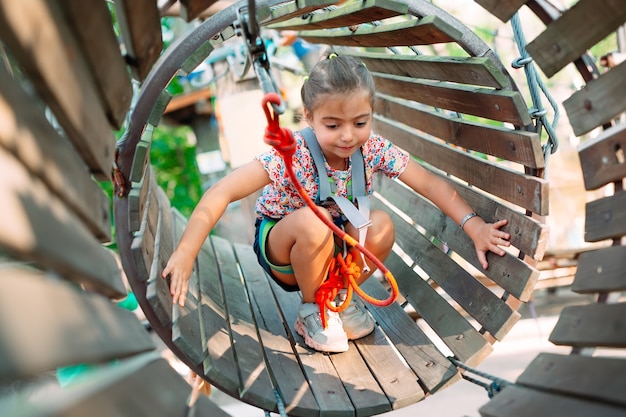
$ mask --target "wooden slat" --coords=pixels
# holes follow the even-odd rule
[[[133,210],[137,212],[141,219],[140,227],[138,231],[134,233],[134,237],[132,241],[130,250],[137,269],[137,279],[143,282],[148,281],[155,253],[155,242],[157,231],[156,231],[159,213],[156,180],[153,175],[146,175],[144,182],[148,185],[141,188],[148,190],[143,201],[133,195],[133,199],[128,201],[138,204],[145,201],[141,211]]]
[[[413,264],[409,267],[396,253],[390,253],[386,263],[396,278],[403,295],[410,304],[434,331],[452,352],[456,358],[471,366],[477,365],[484,360],[493,348],[471,324],[431,286],[412,270]],[[457,378],[449,379],[443,378],[439,386],[435,385],[431,390],[441,389],[446,383],[455,382]]]
[[[149,205],[152,198],[156,198],[156,193],[153,197],[152,193],[156,185],[155,183],[154,174],[150,165],[145,165],[146,171],[142,173],[142,177],[136,182],[131,182],[131,189],[128,194],[129,208],[129,230],[131,233],[135,233],[139,231],[144,220],[144,214]],[[139,153],[147,147],[144,146],[145,142],[138,143]]]
[[[271,24],[287,20],[297,16],[301,16],[318,9],[329,6],[330,6],[338,2],[335,0],[295,0],[295,1],[279,4],[271,9],[269,19],[263,23],[266,24]]]
[[[594,139],[583,142],[579,148],[578,153],[583,175],[584,182],[586,190],[594,190],[611,182],[620,180],[626,176],[626,123],[621,123],[604,131]]]
[[[234,351],[241,381],[240,390],[240,396],[244,401],[253,403],[264,409],[274,409],[276,405],[276,400],[272,385],[265,364],[262,345],[260,345],[248,298],[240,274],[236,259],[231,243],[226,239],[213,235],[211,238],[219,268],[225,303],[229,318],[229,327]]]
[[[353,31],[349,28],[341,29],[332,29],[308,31],[299,32],[300,37],[311,43],[328,44],[342,46],[383,47],[395,46],[424,45],[452,42],[460,38],[460,32],[436,16],[428,16],[418,20],[412,20],[379,26],[371,26],[361,25]]]
[[[613,118],[623,112],[626,108],[626,95],[617,93],[617,92],[626,91],[626,61],[618,66],[612,69],[598,78],[587,83],[585,87],[575,93],[563,103],[575,134],[579,137],[595,128],[608,122]]]
[[[462,179],[483,190],[540,215],[548,215],[548,181],[520,173],[447,146],[427,137],[416,130],[394,124],[390,121],[375,115],[374,120],[374,131],[392,140],[397,145],[410,153],[419,157],[450,174]],[[493,181],[492,178],[500,178],[502,181]]]
[[[519,314],[461,267],[413,227],[396,219],[396,242],[405,253],[422,269],[461,307],[497,339],[501,340],[519,318]]]
[[[391,340],[398,352],[417,376],[419,380],[407,382],[399,380],[392,380],[393,385],[400,385],[394,388],[401,391],[395,395],[394,409],[401,407],[403,403],[413,403],[423,399],[424,392],[433,393],[444,386],[457,377],[457,370],[415,323],[415,322],[396,302],[389,306],[379,307],[367,304],[367,308],[371,311],[379,326],[383,329],[385,336]],[[389,295],[380,282],[373,279],[363,283],[362,288],[368,294],[378,299],[383,299]],[[373,344],[371,355],[369,362],[374,370],[375,362],[384,360],[374,353],[377,351],[375,344],[364,341],[363,348],[359,342],[358,346],[364,356],[367,352],[366,347]],[[395,373],[399,376],[410,375],[404,370],[384,361],[383,367],[390,368],[387,372]],[[387,396],[394,393],[386,390]],[[402,398],[405,402],[399,402]]]
[[[540,273],[533,267],[514,256],[508,254],[503,257],[488,255],[489,267],[487,271],[483,270],[477,259],[472,241],[459,228],[453,221],[440,213],[435,207],[422,197],[396,182],[381,177],[377,187],[381,194],[393,207],[407,214],[415,223],[424,227],[427,233],[448,244],[458,254],[493,281],[515,297],[523,301],[529,301]],[[501,207],[484,207],[470,189],[457,188],[462,197],[487,221],[493,222],[501,218],[509,219],[511,228],[511,242],[515,245],[520,235],[525,235],[527,230],[532,234],[531,224],[535,221],[517,213],[521,219],[517,219]],[[543,228],[539,239],[546,240],[547,229]],[[524,228],[529,225],[529,229]]]
[[[180,0],[181,5],[180,12],[182,18],[189,22],[194,19],[198,17],[202,12],[212,5],[218,1],[216,0]]]
[[[479,409],[481,417],[525,417],[529,416],[538,417],[587,417],[592,416],[615,417],[622,417],[626,416],[624,409],[605,404],[570,397],[555,395],[518,386],[509,386],[499,393],[489,402]]]
[[[342,383],[332,362],[328,356],[317,352],[305,346],[303,338],[296,333],[294,325],[301,299],[297,293],[288,293],[271,281],[271,287],[277,303],[282,312],[290,339],[294,341],[293,349],[299,357],[302,368],[310,384],[311,389],[315,397],[322,415],[340,415],[353,414],[355,410],[348,394]]]
[[[126,50],[126,57],[135,78],[142,82],[158,58],[163,48],[163,44],[160,23],[160,18],[157,3],[151,0],[120,0],[115,2],[116,15]]]
[[[364,415],[370,415],[379,414],[391,411],[392,407],[389,400],[368,366],[357,347],[357,343],[372,345],[378,340],[382,342],[380,346],[381,350],[378,365],[383,365],[383,361],[389,363],[386,359],[391,359],[392,363],[398,357],[393,351],[389,352],[390,347],[379,328],[375,328],[373,332],[357,342],[349,342],[349,350],[339,355],[331,355],[330,357],[345,388],[356,410]],[[414,373],[411,383],[417,385]],[[392,369],[399,369],[390,363]],[[404,380],[401,372],[398,384],[400,379]],[[398,400],[403,401],[394,397],[391,401]],[[394,356],[388,356],[390,352]],[[389,381],[383,379],[384,383]],[[418,392],[422,390],[418,387]]]
[[[154,246],[154,258],[151,266],[150,273],[146,286],[146,292],[145,297],[162,327],[167,328],[171,328],[172,322],[172,297],[169,289],[168,280],[163,279],[161,275],[164,268],[169,258],[173,251],[174,235],[174,228],[172,220],[171,208],[167,197],[160,187],[158,194],[159,212],[159,219],[157,225],[157,231]]]
[[[580,0],[569,9],[557,20],[548,26],[546,30],[526,46],[527,50],[547,76],[551,77],[568,64],[581,56],[590,48],[606,37],[626,21],[626,8],[621,0],[605,0],[601,2],[593,0]]]
[[[141,182],[150,161],[149,154],[150,156],[150,150],[154,129],[153,125],[148,124],[142,133],[141,138],[136,147],[130,174],[129,179],[131,182]]]
[[[475,0],[476,2],[492,14],[497,17],[503,22],[507,22],[517,11],[522,6],[527,3],[528,0]]]
[[[531,362],[515,383],[537,389],[556,392],[566,395],[574,396],[616,405],[622,407],[626,407],[626,398],[624,394],[626,390],[626,379],[622,376],[626,375],[626,360],[621,358],[592,357],[580,355],[560,355],[548,353],[542,353]]]
[[[626,235],[626,210],[623,208],[626,207],[626,191],[620,191],[612,196],[599,199],[586,204],[585,229],[585,241],[591,242],[620,237]]]
[[[494,63],[491,59],[484,57],[464,57],[417,55],[408,55],[368,52],[345,48],[340,48],[341,54],[354,56],[364,62],[370,71],[408,77],[444,81],[495,88],[497,89],[510,87],[510,81]]]
[[[138,417],[160,417],[188,415],[187,401],[192,387],[164,360],[156,355],[150,354],[120,362],[119,366],[94,372],[94,376],[60,394],[56,389],[38,396],[36,403],[29,401],[22,405],[19,415],[23,416],[54,417],[78,417],[87,415],[97,417],[132,415]],[[200,409],[209,409],[213,414],[204,414],[214,417],[224,417],[228,415],[207,399],[203,399]]]
[[[273,29],[282,30],[288,29],[295,30],[300,30],[323,29],[341,27],[347,27],[380,20],[405,14],[408,10],[408,4],[391,0],[366,0],[359,2],[347,3],[333,10],[316,13],[311,13],[306,17],[295,18],[276,24],[268,26]]]
[[[453,116],[427,109],[426,106],[378,93],[375,105],[375,111],[382,116],[394,120],[430,134],[452,144],[534,168],[541,168],[545,167],[545,162],[539,135],[532,132],[508,129],[503,127],[477,123]]]
[[[54,194],[76,213],[94,236],[104,242],[111,241],[110,201],[99,185],[91,178],[88,168],[76,153],[69,150],[58,133],[49,123],[35,101],[31,99],[7,73],[4,66],[0,66],[0,127],[0,146],[15,155],[29,172],[45,183]]]
[[[288,413],[305,416],[317,416],[319,407],[302,370],[285,329],[280,311],[276,305],[272,291],[265,273],[260,266],[250,245],[236,244],[234,246],[237,257],[242,270],[244,282],[251,298],[251,308],[254,316],[265,353],[272,380],[282,397]]]
[[[626,347],[626,303],[618,304],[595,304],[579,306],[569,306],[564,308],[554,329],[549,338],[552,343],[559,345],[567,345],[575,347],[615,347],[622,348]]]
[[[202,328],[202,324],[200,306],[200,287],[198,274],[193,270],[188,282],[185,305],[181,307],[179,304],[167,303],[172,305],[172,341],[175,345],[185,357],[188,362],[195,366],[201,365],[206,357],[205,339],[203,340],[204,332]],[[172,233],[177,243],[180,240],[188,220],[174,208],[171,212],[173,233]],[[158,254],[155,239],[155,252],[154,263],[158,258]],[[159,265],[156,269],[162,271]],[[159,225],[163,226],[160,220]],[[163,208],[164,205],[158,204]],[[155,234],[159,236],[160,232]]]
[[[572,286],[572,291],[583,294],[588,293],[620,291],[626,291],[626,279],[623,272],[626,271],[626,246],[613,246],[583,253],[579,256],[575,279]]]
[[[225,309],[223,295],[219,283],[217,262],[210,238],[204,244],[197,258],[197,275],[204,278],[199,280],[200,284],[201,326],[203,330],[203,342],[208,350],[203,365],[205,375],[215,386],[234,397],[238,397],[240,384],[234,353],[228,331],[228,318]]]
[[[520,126],[530,125],[531,120],[526,107],[519,92],[489,89],[435,81],[422,80],[379,73],[372,73],[376,84],[377,92],[384,94],[422,103],[434,107],[476,116],[488,119],[511,123]]]
[[[54,270],[77,282],[87,284],[91,288],[108,296],[119,298],[127,295],[116,260],[92,235],[82,223],[57,197],[52,194],[43,183],[33,176],[10,154],[0,147],[0,165],[3,173],[0,178],[0,249],[16,259],[35,262],[42,267]]]
[[[102,98],[110,123],[117,129],[121,128],[130,105],[133,94],[132,86],[126,65],[120,53],[120,47],[113,29],[113,23],[106,3],[99,0],[72,0],[58,3],[62,9],[68,25],[80,42],[81,49],[86,58],[89,69],[95,80],[98,93]]]
[[[0,292],[0,333],[11,336],[0,338],[0,380],[7,381],[34,376],[42,372],[53,370],[57,367],[81,363],[98,363],[129,355],[154,349],[153,341],[133,313],[115,306],[103,296],[87,293],[53,275],[47,275],[27,268],[7,267],[2,270],[2,279],[5,290]]]
[[[0,1],[0,36],[12,52],[34,84],[40,95],[52,110],[74,146],[80,153],[92,172],[100,180],[109,180],[114,152],[115,140],[97,94],[91,75],[75,39],[66,26],[61,13],[56,3],[43,0],[13,1]]]

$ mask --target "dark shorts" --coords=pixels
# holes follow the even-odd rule
[[[253,246],[254,252],[256,253],[258,261],[261,266],[278,285],[286,291],[291,292],[299,291],[299,286],[286,284],[278,279],[274,274],[272,270],[287,274],[294,274],[293,269],[291,265],[273,265],[268,259],[266,253],[266,246],[267,238],[272,228],[277,222],[277,220],[267,218],[257,219],[255,225],[255,236]]]

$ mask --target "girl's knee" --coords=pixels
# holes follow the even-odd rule
[[[395,228],[393,222],[387,212],[378,210],[371,212],[370,217],[372,224],[368,231],[368,241],[377,246],[386,248],[392,246],[395,240]]]

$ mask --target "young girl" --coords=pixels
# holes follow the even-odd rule
[[[327,276],[330,263],[335,253],[336,243],[333,234],[304,202],[286,175],[283,161],[275,149],[270,149],[247,164],[232,172],[207,191],[192,214],[181,239],[163,271],[163,278],[170,276],[173,301],[184,304],[193,263],[209,233],[230,203],[247,196],[264,187],[256,206],[257,217],[254,247],[260,263],[273,279],[286,291],[301,291],[302,299],[295,327],[308,346],[323,352],[342,352],[348,350],[348,341],[370,334],[374,327],[373,319],[354,301],[341,313],[328,312],[326,329],[321,324],[319,308],[315,302],[315,293]],[[483,267],[487,268],[486,254],[489,250],[501,256],[505,253],[498,245],[509,246],[509,235],[499,229],[508,222],[503,220],[490,224],[484,222],[447,182],[428,172],[392,143],[371,131],[375,90],[372,76],[362,63],[353,57],[332,54],[314,67],[301,89],[305,120],[314,132],[325,159],[325,170],[336,186],[335,195],[348,197],[351,181],[352,155],[360,148],[363,155],[367,194],[371,193],[372,174],[378,172],[400,180],[431,201],[456,222],[473,240],[478,257]],[[395,239],[393,223],[384,211],[372,211],[370,215],[371,225],[367,231],[365,247],[383,261],[390,252]],[[293,162],[293,168],[305,190],[315,200],[318,195],[320,181],[328,181],[328,178],[319,178],[310,152],[300,132],[293,132],[297,147]],[[320,209],[336,223],[342,223],[342,214],[336,206],[326,205]],[[373,264],[360,275],[359,282],[365,281],[376,270]],[[346,222],[345,231],[358,240],[358,229]],[[364,267],[362,259],[357,257],[357,265]]]

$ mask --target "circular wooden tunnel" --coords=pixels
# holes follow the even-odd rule
[[[377,87],[374,130],[408,151],[428,169],[447,179],[487,222],[506,218],[513,248],[503,258],[491,257],[489,270],[481,271],[471,242],[455,224],[424,199],[396,182],[377,177],[372,207],[388,210],[396,226],[396,247],[385,263],[398,281],[403,302],[384,308],[365,306],[378,323],[373,334],[351,343],[349,352],[326,356],[307,349],[292,327],[300,296],[280,291],[258,265],[250,245],[232,242],[229,236],[210,235],[196,262],[185,308],[172,305],[167,282],[159,277],[186,223],[156,183],[149,156],[153,129],[159,122],[169,97],[165,89],[177,72],[189,73],[205,59],[228,53],[229,43],[238,37],[239,3],[218,13],[166,50],[143,84],[118,150],[117,165],[131,186],[115,197],[115,221],[119,248],[127,275],[150,324],[171,350],[195,372],[231,396],[266,410],[276,411],[283,403],[289,415],[374,415],[415,403],[461,379],[450,357],[474,367],[491,352],[493,343],[503,338],[519,318],[518,307],[529,299],[539,275],[534,265],[546,249],[547,229],[538,218],[548,215],[548,182],[542,178],[547,153],[522,95],[497,55],[467,26],[427,1],[369,1],[332,7],[322,1],[257,3],[257,15],[263,30],[296,30],[307,42],[333,46],[340,53],[358,56],[373,73]],[[386,298],[386,289],[373,278],[363,287],[376,298]]]

